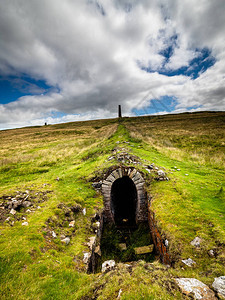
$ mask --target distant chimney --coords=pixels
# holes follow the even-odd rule
[[[118,117],[121,118],[122,118],[121,107],[121,105],[118,105]]]

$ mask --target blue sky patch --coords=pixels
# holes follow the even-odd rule
[[[163,56],[164,56],[165,60],[164,61],[164,65],[168,62],[170,58],[173,54],[174,53],[174,49],[177,45],[177,40],[178,36],[177,35],[173,35],[169,40],[168,42],[167,40],[168,47],[167,47],[158,53]]]
[[[24,76],[18,77],[12,76],[8,76],[10,77],[0,77],[0,104],[6,104],[10,102],[16,101],[19,98],[28,95],[37,95],[44,94],[49,91],[52,87],[46,84],[47,83],[43,80],[37,80],[30,78],[32,77]]]
[[[178,102],[177,101],[176,97],[164,96],[157,99],[149,99],[149,105],[140,109],[132,109],[132,113],[133,113],[138,116],[143,115],[150,115],[156,113],[164,112],[168,112],[168,113],[174,110]]]
[[[212,54],[211,50],[207,48],[199,49],[195,49],[196,54],[195,58],[191,60],[188,66],[184,66],[178,69],[172,70],[168,69],[167,70],[165,66],[168,61],[173,54],[174,46],[174,44],[172,44],[169,46],[164,50],[159,53],[160,54],[165,58],[163,65],[157,72],[160,74],[168,76],[177,76],[182,75],[190,77],[193,79],[197,78],[208,69],[214,65],[216,61],[215,57],[212,56]],[[153,73],[157,70],[151,70],[151,68],[148,68],[142,67],[142,70],[144,70],[149,73]]]

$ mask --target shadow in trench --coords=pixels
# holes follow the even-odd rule
[[[135,248],[140,247],[147,246],[152,244],[151,234],[150,233],[148,223],[142,223],[135,228],[119,228],[114,225],[104,224],[101,240],[101,257],[99,257],[97,268],[96,272],[100,272],[101,270],[102,263],[107,260],[114,260],[117,262],[128,262],[140,260],[145,260],[146,262],[150,262],[154,261],[155,257],[155,252],[148,253],[142,254],[137,254]]]
[[[122,227],[126,228],[136,227],[136,221],[137,199],[137,192],[136,187],[133,181],[127,176],[123,176],[123,177],[116,180],[114,182],[111,189],[111,210],[114,220],[115,224],[117,228],[122,228]]]

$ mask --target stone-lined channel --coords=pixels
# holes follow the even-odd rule
[[[122,167],[120,166],[109,174],[102,184],[102,191],[104,202],[104,208],[102,214],[96,219],[98,226],[96,237],[92,238],[91,251],[89,256],[88,267],[88,272],[96,272],[100,271],[102,263],[107,260],[112,260],[126,262],[142,259],[149,262],[153,261],[156,254],[164,264],[170,264],[170,260],[168,251],[157,227],[153,212],[151,212],[147,194],[145,190],[145,182],[140,172],[133,167]]]

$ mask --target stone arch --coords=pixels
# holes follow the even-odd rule
[[[119,167],[112,172],[103,182],[102,187],[102,191],[104,199],[104,211],[103,215],[104,217],[104,221],[108,223],[115,223],[115,212],[113,212],[112,202],[113,202],[112,198],[113,194],[113,188],[115,187],[117,179],[121,179],[121,184],[124,178],[127,177],[127,180],[124,180],[125,181],[129,182],[130,179],[136,191],[135,210],[135,220],[137,225],[142,222],[146,222],[148,220],[147,203],[147,198],[146,193],[144,187],[145,182],[141,174],[134,168]]]

